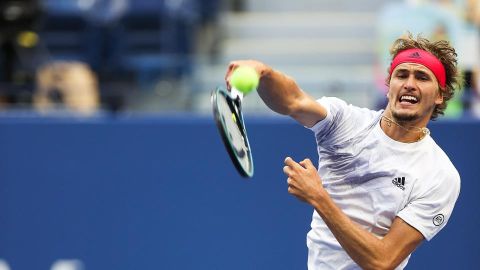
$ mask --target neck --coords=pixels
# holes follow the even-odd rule
[[[380,125],[385,134],[394,140],[405,143],[410,143],[417,142],[424,138],[424,137],[431,132],[423,125],[417,126],[402,122],[397,121],[392,117],[386,115],[386,112],[383,113]]]

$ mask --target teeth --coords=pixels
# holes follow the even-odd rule
[[[401,99],[402,102],[404,100],[417,102],[417,98],[413,96],[402,96]]]

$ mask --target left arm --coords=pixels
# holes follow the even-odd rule
[[[388,233],[381,239],[357,225],[345,214],[341,210],[333,201],[322,185],[321,179],[311,161],[307,159],[298,163],[288,157],[285,161],[284,173],[288,176],[288,191],[295,196],[304,201],[312,205],[327,225],[340,244],[353,260],[363,269],[392,269],[399,265],[424,239],[421,233],[398,217],[394,219],[393,223]]]

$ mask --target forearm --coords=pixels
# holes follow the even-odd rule
[[[290,115],[295,112],[305,93],[301,90],[293,79],[284,74],[269,67],[265,67],[261,74],[259,86],[257,90],[259,95],[269,108],[278,113],[286,115]]]
[[[324,194],[322,199],[315,202],[311,203],[327,225],[342,247],[357,264],[363,269],[386,269],[395,268],[392,266],[395,262],[390,258],[394,258],[396,254],[391,254],[388,250],[387,245],[380,239],[375,236],[371,233],[363,229],[356,224],[345,214],[340,209],[327,194]]]
[[[309,127],[311,127],[325,118],[327,113],[324,107],[319,105],[315,100],[302,90],[299,87],[293,79],[282,73],[269,68],[261,76],[260,83],[258,89],[258,94],[269,108],[278,113],[285,115],[289,115],[303,125]]]

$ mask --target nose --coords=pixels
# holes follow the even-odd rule
[[[410,74],[412,75],[409,75],[406,81],[405,80],[404,88],[407,90],[411,90],[415,89],[416,85],[415,77],[414,74]]]

